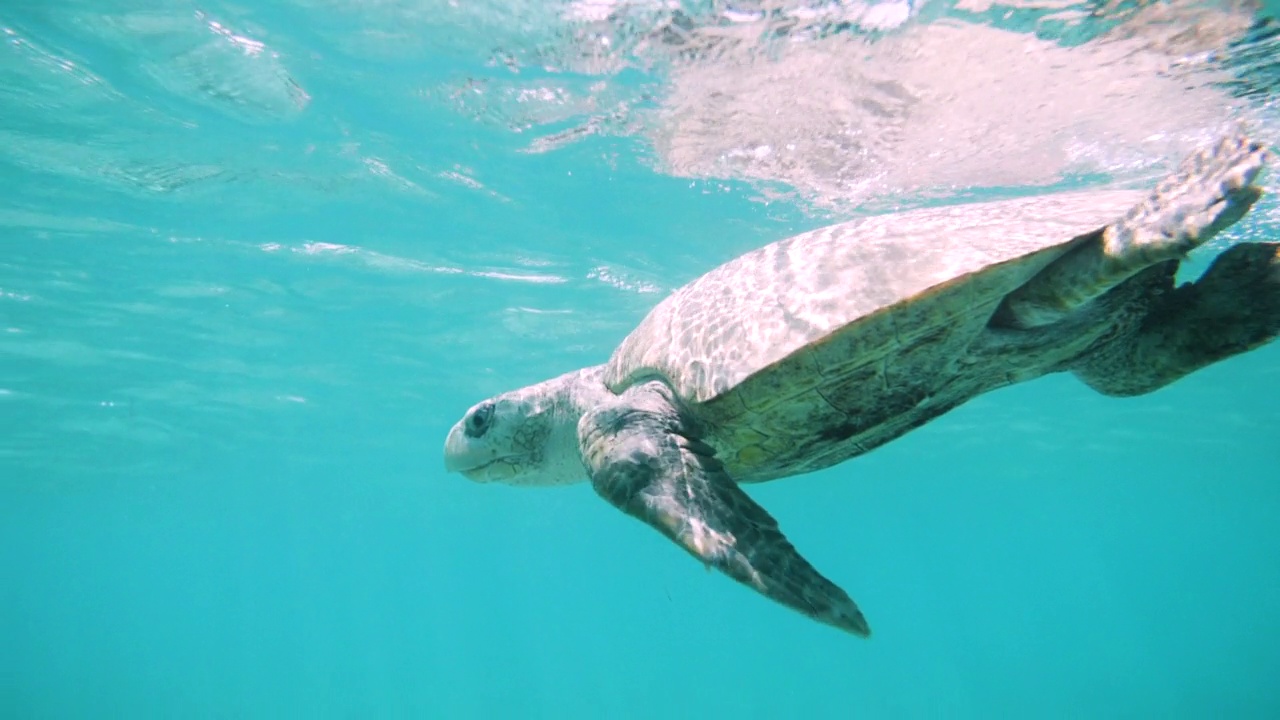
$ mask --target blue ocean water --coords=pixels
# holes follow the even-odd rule
[[[1107,717],[1280,717],[1280,344],[1223,362],[1148,397],[1105,399],[1066,375],[990,393],[876,452],[824,472],[750,488],[812,562],[854,595],[876,632],[864,642],[782,609],[712,573],[581,486],[539,490],[473,484],[443,471],[441,448],[447,429],[476,400],[602,360],[663,294],[744,251],[828,221],[828,212],[796,196],[764,202],[760,183],[739,177],[692,178],[665,170],[661,144],[642,132],[593,132],[543,153],[530,140],[577,128],[588,110],[522,115],[523,98],[478,111],[458,99],[511,76],[511,47],[562,40],[539,4],[277,2],[259,5],[64,1],[0,4],[0,572],[0,715],[16,718],[337,717]],[[1266,61],[1238,68],[1262,135],[1277,138]],[[1280,236],[1280,211],[1272,192],[1232,236],[1258,240]],[[566,73],[576,88],[602,81],[641,94],[662,73]],[[520,81],[550,83],[566,74],[523,58]]]

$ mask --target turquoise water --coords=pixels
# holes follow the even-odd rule
[[[532,20],[537,4],[450,16],[447,4],[273,3],[259,6],[69,2],[0,4],[0,450],[0,716],[17,718],[162,717],[1111,717],[1280,717],[1280,344],[1222,363],[1145,398],[1108,400],[1064,375],[988,394],[877,452],[824,472],[751,488],[805,555],[858,599],[876,634],[863,642],[784,610],[699,567],[651,531],[603,504],[586,486],[541,490],[474,485],[441,469],[446,430],[476,400],[601,360],[666,291],[749,249],[827,221],[802,201],[762,202],[759,183],[669,174],[645,134],[600,133],[546,152],[529,152],[531,135],[572,128],[581,113],[522,121],[511,110],[458,111],[457,94],[470,80],[508,77],[495,47],[558,36]],[[1232,237],[1275,240],[1280,229],[1274,192]],[[627,70],[613,80],[624,89],[649,87],[654,76]],[[534,83],[557,75],[529,64],[520,77]]]

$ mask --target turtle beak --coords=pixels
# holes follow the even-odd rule
[[[453,426],[446,439],[444,447],[444,464],[447,472],[456,473],[465,473],[484,464],[488,459],[481,457],[483,453],[469,443],[464,433],[463,422],[460,421]]]
[[[472,481],[486,483],[510,477],[516,474],[516,468],[514,464],[499,462],[512,457],[502,455],[493,447],[482,441],[473,440],[465,434],[463,422],[459,422],[451,430],[445,441],[444,452],[444,464],[447,472],[458,473]]]

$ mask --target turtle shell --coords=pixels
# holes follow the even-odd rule
[[[863,218],[794,236],[742,255],[682,287],[660,302],[618,347],[605,367],[604,381],[615,394],[636,383],[661,377],[708,427],[708,434],[736,476],[743,480],[792,473],[804,455],[818,453],[823,436],[843,443],[905,416],[897,404],[926,402],[952,376],[965,370],[957,365],[1005,296],[1083,239],[1113,222],[1142,200],[1146,193],[1124,190],[1062,193],[994,202],[945,206]]]

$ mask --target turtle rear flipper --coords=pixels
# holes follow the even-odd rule
[[[1007,296],[992,321],[1006,327],[1032,328],[1054,323],[1148,267],[1182,257],[1243,217],[1262,193],[1254,184],[1268,155],[1262,145],[1239,133],[1186,158],[1175,173],[1162,181],[1150,195],[1118,220],[1081,240],[1080,244]]]
[[[584,415],[578,425],[583,459],[596,492],[611,504],[656,529],[701,561],[777,602],[815,619],[864,638],[871,634],[865,618],[847,594],[808,563],[781,532],[775,519],[739,487],[715,458],[713,449],[699,440],[670,398],[670,390],[662,382],[652,382],[627,389],[616,403],[605,404]]]
[[[1074,372],[1090,386],[1108,395],[1129,396],[1152,392],[1200,368],[1269,343],[1280,334],[1280,242],[1238,244],[1221,254],[1199,280],[1168,291],[1153,307],[1127,339],[1109,342],[1090,354]]]

